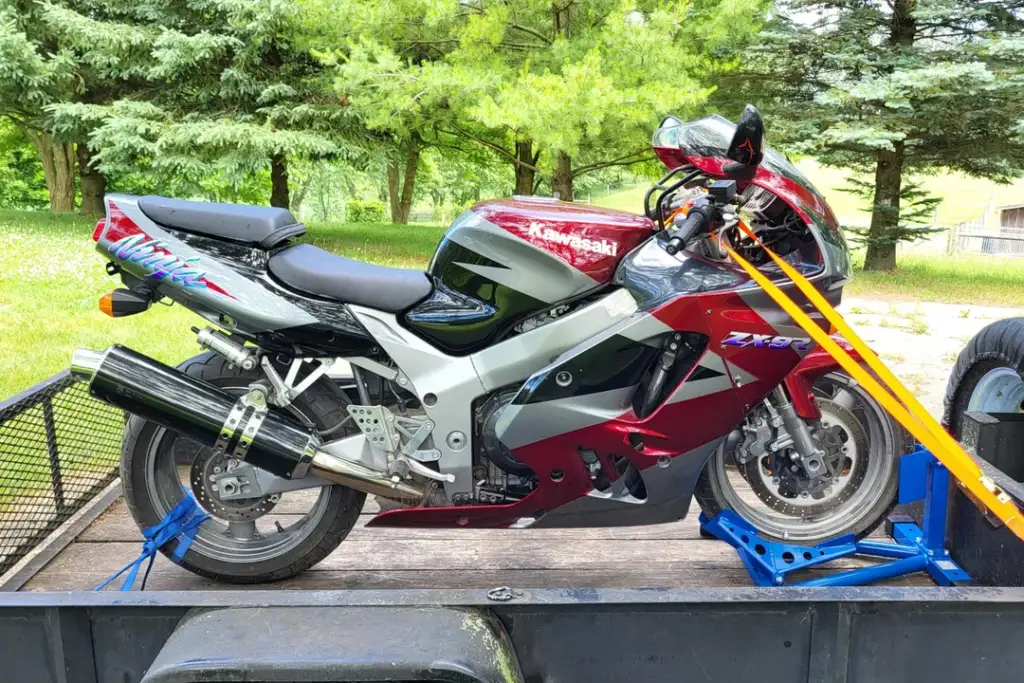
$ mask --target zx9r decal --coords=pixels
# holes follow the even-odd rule
[[[811,343],[811,338],[799,338],[783,336],[777,336],[744,332],[731,331],[728,338],[722,341],[723,346],[751,347],[758,348],[783,349],[792,348],[798,351],[808,351]]]

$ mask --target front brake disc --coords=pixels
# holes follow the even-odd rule
[[[823,498],[812,497],[812,482],[803,476],[771,471],[765,458],[754,458],[740,467],[743,476],[759,500],[773,510],[789,516],[805,518],[820,518],[833,512],[856,494],[865,477],[869,450],[868,437],[863,425],[851,411],[826,399],[815,399],[822,414],[821,422],[812,429],[812,436],[817,447],[824,451],[827,465],[832,472],[832,481],[821,487]],[[783,490],[792,491],[797,495],[791,498],[783,494]],[[838,443],[832,439],[833,434],[839,437]],[[796,482],[785,477],[797,476]]]

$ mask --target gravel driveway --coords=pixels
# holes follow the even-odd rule
[[[847,321],[936,418],[941,418],[943,396],[949,375],[958,355],[965,345],[981,328],[998,319],[1024,316],[1024,309],[915,302],[887,302],[875,300],[849,298],[844,300],[839,309]]]

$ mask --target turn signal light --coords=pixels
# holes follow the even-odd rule
[[[149,308],[153,300],[153,293],[148,290],[141,292],[120,288],[101,296],[99,303],[99,310],[111,317],[122,317],[143,312]]]
[[[99,310],[110,317],[115,317],[113,310],[113,291],[102,296],[99,301]]]

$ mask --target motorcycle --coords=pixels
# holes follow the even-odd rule
[[[734,508],[770,537],[809,542],[873,530],[895,503],[900,434],[884,411],[796,326],[720,247],[725,241],[793,294],[760,246],[737,229],[740,219],[836,303],[849,276],[849,254],[833,214],[820,194],[785,158],[764,146],[762,118],[749,105],[736,126],[717,116],[686,123],[669,116],[654,134],[654,152],[671,169],[645,197],[645,217],[533,196],[481,202],[453,222],[424,273],[349,260],[297,240],[305,231],[287,210],[112,194],[92,237],[123,285],[101,299],[101,309],[113,316],[135,315],[164,299],[184,305],[212,324],[194,331],[205,352],[174,369],[122,346],[74,352],[72,373],[89,382],[91,394],[132,414],[125,431],[121,469],[125,500],[140,529],[154,526],[190,494],[209,515],[179,563],[199,575],[248,583],[286,578],[318,562],[338,546],[355,524],[368,493],[387,503],[366,526],[520,528],[640,525],[681,520],[695,497],[707,514]],[[348,385],[335,379],[343,359],[351,370]],[[173,557],[178,540],[162,548]]]

